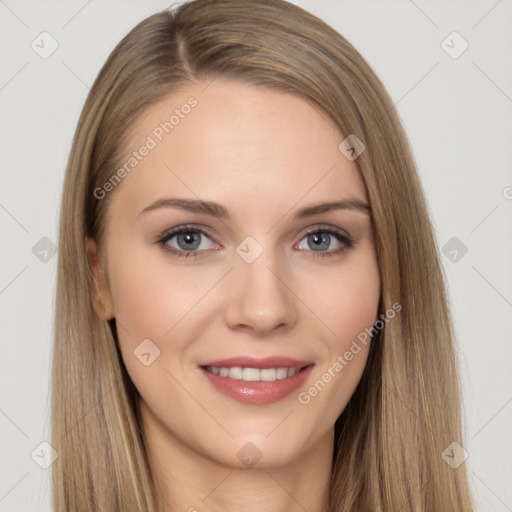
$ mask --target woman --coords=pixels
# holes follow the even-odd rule
[[[133,29],[112,52],[91,89],[78,124],[68,164],[62,198],[52,391],[52,444],[60,455],[52,467],[55,511],[124,511],[225,510],[392,511],[473,510],[463,461],[450,463],[462,450],[459,385],[454,350],[454,337],[439,259],[422,190],[404,132],[389,96],[366,62],[344,38],[320,20],[286,1],[196,0],[149,17]]]

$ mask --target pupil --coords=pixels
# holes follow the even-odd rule
[[[330,238],[328,234],[324,234],[320,236],[318,234],[314,234],[310,236],[312,237],[314,241],[314,245],[318,248],[322,244],[326,245],[326,247],[321,247],[325,249],[328,247]]]
[[[182,249],[196,249],[199,244],[197,243],[199,238],[199,234],[198,233],[194,233],[188,232],[190,233],[181,234],[178,238],[178,245],[180,245]]]

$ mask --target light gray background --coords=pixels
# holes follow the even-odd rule
[[[466,407],[467,465],[480,511],[512,511],[512,333],[512,22],[512,1],[296,0],[297,4],[327,21],[355,45],[379,76],[393,98],[411,142],[429,204],[440,247],[456,236],[469,250],[455,262],[443,255],[460,347],[460,360]],[[30,455],[48,436],[49,379],[56,256],[43,263],[31,250],[42,237],[57,242],[60,193],[66,161],[77,120],[89,88],[110,51],[133,26],[147,16],[170,5],[172,1],[83,1],[37,2],[0,0],[0,224],[1,228],[0,277],[1,346],[0,369],[0,511],[49,511],[49,470],[40,469]],[[56,52],[43,60],[30,45],[45,30],[59,43]],[[443,40],[455,30],[470,44],[468,50],[454,59],[442,47]],[[444,43],[460,49],[460,41]]]

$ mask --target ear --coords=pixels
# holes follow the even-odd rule
[[[98,315],[105,320],[109,320],[115,317],[114,312],[113,303],[107,277],[104,271],[103,264],[101,260],[96,242],[91,237],[86,237],[86,250],[93,276],[94,283],[93,298],[93,305]]]

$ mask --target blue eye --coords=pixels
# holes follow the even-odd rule
[[[344,234],[331,228],[327,229],[317,227],[313,230],[308,232],[302,240],[307,240],[307,245],[311,248],[313,248],[314,256],[317,257],[329,257],[337,255],[352,247],[355,241]],[[326,252],[321,249],[328,249],[333,239],[343,246],[337,250]]]
[[[165,251],[179,258],[198,257],[203,257],[208,251],[209,247],[203,247],[204,238],[212,240],[206,231],[194,225],[183,225],[164,233],[157,242]],[[342,232],[330,227],[317,226],[303,235],[298,245],[302,246],[302,241],[307,239],[307,244],[313,257],[320,257],[320,258],[336,256],[352,247],[356,241]],[[334,240],[343,245],[336,250],[326,251]],[[178,247],[168,244],[175,238]]]
[[[165,234],[162,237],[158,242],[164,250],[178,257],[201,257],[206,249],[203,247],[198,251],[202,244],[202,237],[210,238],[205,231],[195,226],[181,226]],[[168,242],[176,237],[177,248],[169,245]]]

